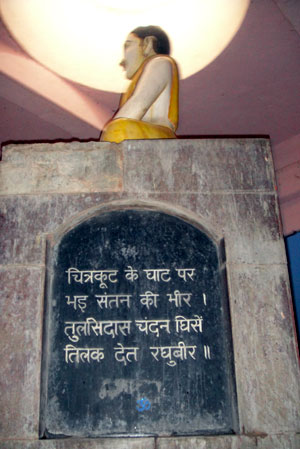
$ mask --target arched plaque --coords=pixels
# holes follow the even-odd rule
[[[51,251],[48,271],[43,360],[43,386],[41,424],[41,437],[76,436],[87,437],[125,435],[179,435],[232,433],[236,427],[234,382],[230,324],[222,261],[218,246],[202,230],[183,220],[165,213],[151,210],[127,209],[106,212],[88,219],[65,234]]]

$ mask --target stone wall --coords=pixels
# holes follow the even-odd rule
[[[206,139],[202,140],[135,141],[118,144],[93,142],[22,145],[9,145],[3,149],[3,159],[0,164],[1,250],[0,274],[1,278],[0,328],[1,348],[0,380],[1,390],[0,417],[0,448],[11,449],[27,448],[64,449],[141,448],[146,449],[229,448],[296,449],[300,447],[299,392],[299,369],[284,244],[282,237],[269,142],[265,139]],[[232,327],[240,433],[234,436],[157,438],[123,438],[38,440],[40,387],[41,346],[45,272],[46,266],[45,241],[60,228],[67,227],[94,208],[100,208],[108,204],[148,206],[162,210],[172,208],[179,215],[189,216],[225,242],[229,296]]]

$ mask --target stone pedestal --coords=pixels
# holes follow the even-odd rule
[[[299,393],[299,370],[284,244],[281,232],[276,190],[269,142],[265,139],[209,139],[205,140],[132,141],[118,144],[92,142],[21,145],[11,145],[3,148],[3,159],[0,164],[1,244],[1,310],[0,321],[1,361],[0,448],[10,449],[29,448],[61,449],[136,448],[182,449],[189,448],[233,448],[296,449],[300,446]],[[46,265],[45,243],[55,232],[70,228],[83,217],[98,209],[123,207],[125,205],[162,211],[172,211],[178,216],[188,216],[220,239],[224,239],[233,342],[239,422],[239,432],[233,436],[197,437],[80,439],[38,440],[43,315]]]

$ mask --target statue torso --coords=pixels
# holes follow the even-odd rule
[[[158,124],[163,126],[167,126],[174,129],[173,125],[170,121],[168,116],[169,112],[172,79],[158,97],[146,113],[142,118],[142,120],[153,124]]]
[[[170,128],[174,131],[177,127],[178,117],[178,70],[175,62],[171,57],[167,56],[157,55],[146,60],[144,64],[139,69],[134,76],[126,92],[121,96],[120,107],[132,96],[138,83],[140,78],[141,78],[146,67],[151,60],[155,58],[163,58],[168,60],[172,67],[171,75],[166,86],[141,119],[142,121],[156,125],[166,126]]]

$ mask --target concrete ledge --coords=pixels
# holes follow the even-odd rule
[[[194,139],[189,140],[182,140],[156,141],[154,146],[152,140],[123,142],[124,156],[124,182],[125,190],[132,192],[144,191],[149,192],[193,192],[206,193],[242,191],[268,191],[274,189],[274,177],[270,145],[267,139]]]
[[[0,441],[0,449],[155,449],[155,442],[154,438],[123,438],[79,439],[68,438],[70,439],[48,440],[32,441],[12,440]]]
[[[164,438],[159,438],[157,443],[157,449],[256,449],[256,439],[252,437],[248,437],[243,435],[244,436],[232,436],[202,437],[186,437]]]
[[[274,434],[276,435],[228,436],[206,437],[193,437],[153,438],[138,438],[132,439],[128,438],[88,439],[50,440],[31,441],[17,440],[0,440],[0,449],[299,449],[300,438],[300,434],[293,434],[289,435],[283,434]]]
[[[269,191],[274,189],[274,176],[269,141],[265,139],[205,139],[201,140],[174,140],[142,141],[127,141],[118,145],[102,142],[11,145],[3,147],[3,159],[0,165],[0,194],[5,195],[19,194],[96,192],[119,191],[124,187],[127,192],[226,192],[255,190]],[[123,157],[125,171],[123,176]]]
[[[122,159],[121,150],[115,146],[109,147],[98,142],[84,143],[72,142],[74,143],[56,144],[12,145],[3,148],[3,159],[0,165],[0,192],[5,195],[20,194],[59,193],[118,191],[122,189]]]

